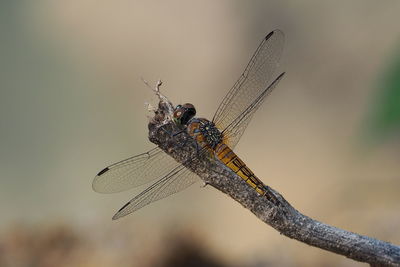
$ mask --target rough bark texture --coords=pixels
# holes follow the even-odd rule
[[[225,193],[255,214],[258,218],[286,236],[319,248],[343,255],[354,260],[368,263],[374,266],[400,266],[400,247],[386,242],[340,229],[314,220],[302,214],[294,208],[275,190],[268,188],[270,194],[275,195],[278,201],[272,202],[265,197],[260,196],[231,170],[220,163],[205,156],[197,158],[198,150],[194,141],[186,133],[175,135],[170,135],[182,130],[174,123],[169,120],[169,115],[171,104],[161,99],[158,109],[149,124],[149,140],[160,147],[168,154],[194,172],[206,183]]]

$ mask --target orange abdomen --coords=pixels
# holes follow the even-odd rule
[[[257,178],[254,174],[238,156],[225,144],[221,143],[216,146],[215,151],[217,158],[238,175],[244,180],[261,195],[265,195],[266,193],[265,186],[260,179]]]

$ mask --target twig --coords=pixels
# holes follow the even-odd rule
[[[232,171],[222,164],[203,156],[194,163],[186,166],[200,176],[203,181],[231,197],[253,213],[261,220],[271,226],[282,234],[286,236],[316,247],[342,255],[357,261],[365,262],[375,266],[400,266],[400,247],[386,242],[340,229],[317,221],[302,214],[290,205],[281,194],[270,188],[268,190],[277,197],[278,201],[273,203],[266,198],[260,196]],[[149,139],[178,161],[183,163],[197,154],[196,144],[188,135],[182,134],[173,136],[168,133],[181,131],[178,127],[170,121],[165,123],[170,110],[160,102],[159,108],[156,112],[156,116],[149,122]],[[159,127],[163,125],[164,131]]]
[[[148,87],[158,96],[160,103],[161,104],[166,106],[167,110],[166,119],[172,119],[173,110],[173,106],[166,96],[165,96],[160,92],[160,88],[163,83],[161,80],[158,80],[155,87],[154,88],[150,86],[150,85],[142,76],[141,78],[142,80],[145,84]]]

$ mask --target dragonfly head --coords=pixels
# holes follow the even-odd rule
[[[174,121],[178,124],[182,125],[186,125],[189,121],[191,119],[195,116],[196,112],[196,111],[195,107],[191,104],[189,103],[188,103],[181,105],[177,105],[174,111],[173,116]]]

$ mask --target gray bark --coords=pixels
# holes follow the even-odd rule
[[[340,229],[317,221],[304,215],[291,206],[278,192],[268,187],[269,194],[274,196],[275,201],[271,201],[267,198],[259,195],[242,179],[229,169],[218,161],[206,156],[198,156],[198,148],[194,140],[185,133],[174,135],[170,133],[177,133],[183,130],[167,118],[170,111],[170,103],[160,102],[159,107],[149,125],[149,140],[160,147],[168,154],[194,172],[205,182],[234,199],[264,222],[286,236],[316,247],[342,255],[354,260],[368,263],[375,266],[400,266],[400,247],[386,242]]]

